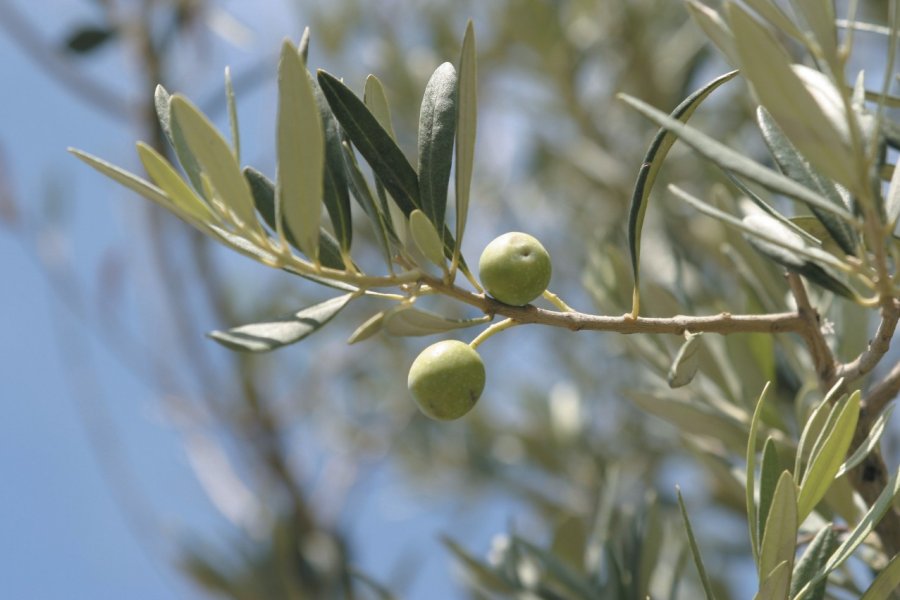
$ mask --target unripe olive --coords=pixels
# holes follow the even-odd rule
[[[509,232],[498,237],[488,244],[480,257],[479,270],[482,284],[489,294],[503,303],[516,306],[524,306],[537,298],[547,289],[551,276],[551,261],[548,253],[538,240],[532,236],[521,232]]]
[[[472,409],[483,391],[486,379],[485,367],[478,353],[466,343],[455,340],[446,340],[434,344],[422,351],[412,364],[408,377],[408,386],[420,409],[426,415],[437,420],[452,420],[462,417]]]

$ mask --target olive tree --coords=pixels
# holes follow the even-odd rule
[[[391,108],[390,90],[371,74],[358,93],[338,76],[308,67],[310,36],[282,43],[279,58],[274,177],[242,162],[235,93],[225,78],[230,134],[222,134],[189,98],[157,86],[154,98],[158,120],[181,169],[151,145],[137,143],[146,178],[78,149],[72,153],[102,173],[175,214],[194,229],[255,261],[335,291],[331,298],[266,320],[212,331],[209,338],[239,352],[267,352],[300,342],[360,303],[376,303],[349,338],[349,343],[373,343],[374,336],[440,336],[411,363],[407,384],[425,416],[440,420],[467,419],[491,379],[491,364],[482,360],[476,348],[514,327],[539,325],[571,332],[618,334],[649,375],[624,393],[642,410],[670,422],[713,479],[717,503],[742,510],[748,533],[745,552],[755,562],[757,598],[890,597],[900,580],[900,517],[894,505],[900,474],[886,465],[879,447],[900,385],[900,366],[888,351],[900,316],[895,228],[900,212],[900,177],[889,160],[900,145],[900,127],[889,115],[900,99],[892,95],[898,20],[893,2],[888,27],[857,21],[855,2],[840,16],[832,2],[792,0],[787,8],[768,0],[711,6],[688,0],[686,10],[732,68],[689,90],[678,106],[657,108],[634,95],[620,94],[620,101],[659,127],[635,172],[627,218],[616,223],[626,238],[619,247],[604,238],[590,247],[584,279],[601,312],[580,311],[548,288],[554,267],[570,259],[551,255],[533,235],[505,232],[488,245],[475,263],[461,251],[468,223],[478,218],[478,202],[472,193],[479,86],[475,30],[469,21],[456,56],[434,68],[418,109],[415,164],[407,158],[393,124],[414,118]],[[601,499],[592,523],[577,522],[558,529],[552,547],[545,548],[513,533],[500,539],[487,562],[474,557],[458,540],[446,540],[471,577],[474,596],[529,593],[546,598],[677,596],[689,555],[700,577],[685,580],[710,598],[730,595],[708,571],[681,492],[675,498],[684,526],[679,532],[658,517],[655,500],[623,519],[613,496]],[[697,109],[740,80],[747,85],[738,97],[754,110],[759,148],[731,146],[721,130],[709,133],[688,123]],[[654,184],[678,141],[715,167],[662,189]],[[641,253],[645,221],[661,202],[683,204],[667,234],[672,248]],[[880,53],[858,58],[854,41],[860,34],[878,39]],[[862,578],[851,566],[865,566]]]

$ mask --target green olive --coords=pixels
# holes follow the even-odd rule
[[[482,284],[488,293],[502,303],[517,306],[524,306],[539,297],[546,289],[550,281],[552,268],[549,254],[537,239],[530,235],[519,232],[509,232],[498,237],[488,244],[480,257],[479,270]]]
[[[434,344],[422,351],[412,364],[408,377],[408,386],[420,409],[425,415],[438,420],[453,420],[462,417],[472,409],[483,391],[486,379],[485,367],[478,353],[466,343],[455,340],[446,340]]]

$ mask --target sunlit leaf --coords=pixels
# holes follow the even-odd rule
[[[469,19],[465,32],[458,66],[459,76],[456,144],[455,149],[456,166],[455,176],[456,212],[456,244],[452,261],[454,269],[457,263],[467,220],[473,169],[477,124],[477,55],[473,23]]]
[[[900,587],[900,554],[893,557],[885,568],[884,567],[860,599],[861,600],[886,600],[892,596]]]
[[[690,15],[706,35],[709,40],[714,44],[725,57],[728,63],[733,67],[739,64],[733,35],[717,11],[697,0],[688,0],[686,6]]]
[[[234,350],[250,352],[267,352],[291,344],[296,343],[320,329],[342,310],[354,296],[354,294],[346,294],[306,308],[281,318],[241,326],[225,331],[214,331],[207,334],[214,340]]]
[[[487,315],[470,319],[449,319],[438,314],[406,306],[400,306],[384,314],[383,330],[390,335],[399,336],[424,336],[470,327],[488,322],[491,318]]]
[[[444,245],[441,240],[440,236],[427,216],[421,210],[417,209],[410,214],[409,222],[410,232],[415,243],[418,248],[426,258],[436,265],[440,266],[444,266]]]
[[[777,484],[783,470],[780,465],[777,452],[773,438],[769,437],[766,441],[762,455],[762,465],[760,471],[759,496],[758,523],[759,539],[764,539],[765,527],[773,500]]]
[[[387,311],[382,311],[373,315],[363,323],[352,333],[347,342],[349,344],[354,344],[366,340],[380,332],[383,328],[384,318]]]
[[[846,118],[829,108],[828,115],[819,104],[822,94],[813,95],[809,86],[812,82],[801,77],[792,65],[793,61],[772,33],[761,25],[736,4],[729,2],[726,6],[729,23],[735,38],[742,74],[752,85],[762,105],[766,107],[787,137],[807,159],[821,171],[853,191],[857,191],[862,183],[850,150]]]
[[[842,476],[861,463],[878,445],[893,412],[897,405],[891,403],[882,413],[872,425],[866,438],[846,460],[841,466],[835,475],[835,478]]]
[[[757,593],[754,597],[754,600],[788,600],[788,596],[790,584],[791,570],[790,564],[785,560],[778,564],[767,576],[762,582]]]
[[[796,537],[799,523],[798,516],[798,505],[796,485],[790,472],[785,469],[779,478],[775,489],[760,546],[759,559],[759,576],[760,584],[764,583],[774,569],[783,562],[787,562],[789,574],[792,568],[796,547]]]
[[[229,122],[235,158],[239,164],[241,159],[240,140],[238,117],[231,73],[230,68],[225,67],[225,79],[226,101],[229,118]]]
[[[837,404],[833,410],[838,411],[834,426],[828,434],[818,452],[814,450],[810,460],[810,465],[801,481],[798,502],[798,512],[801,522],[812,511],[824,495],[841,466],[852,441],[860,410],[860,392],[857,390],[842,403]]]
[[[201,223],[218,222],[218,218],[214,216],[210,208],[182,178],[170,163],[157,151],[143,142],[137,142],[137,150],[141,161],[150,178],[165,192],[172,202]]]
[[[276,229],[280,236],[285,226],[292,231],[302,252],[312,260],[318,262],[319,233],[324,189],[324,136],[323,127],[312,84],[302,60],[292,42],[285,40],[282,45],[278,69],[278,103],[276,140],[277,156],[276,187]]]
[[[667,378],[668,383],[671,388],[676,388],[684,386],[691,382],[696,374],[700,365],[701,333],[689,334],[687,338],[680,348],[670,369]]]
[[[757,431],[770,384],[767,382],[756,402],[753,414],[751,418],[746,454],[745,497],[745,503],[748,516],[748,524],[752,551],[755,562],[759,562],[758,512],[755,500],[756,443]]]

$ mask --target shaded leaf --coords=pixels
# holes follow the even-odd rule
[[[342,146],[344,154],[345,165],[351,192],[357,203],[361,206],[371,222],[378,244],[386,262],[390,267],[392,254],[389,240],[396,240],[397,237],[393,230],[389,216],[377,206],[364,176],[360,170],[352,149],[347,142],[343,142]]]
[[[801,557],[795,568],[791,583],[791,596],[796,595],[803,586],[807,584],[810,580],[823,566],[829,555],[833,552],[837,545],[837,536],[831,523],[829,523],[818,532]],[[826,589],[826,580],[822,579],[809,592],[808,600],[823,600]]]
[[[668,422],[678,428],[681,433],[701,436],[716,439],[732,448],[742,447],[745,439],[746,427],[723,413],[702,405],[675,399],[667,395],[657,395],[634,390],[624,390],[625,395],[643,410]]]
[[[452,63],[446,62],[437,68],[428,81],[421,106],[418,133],[418,170],[420,199],[422,210],[431,221],[437,231],[443,231],[445,222],[447,195],[452,164],[457,115],[457,75]]]
[[[757,107],[757,120],[765,141],[777,164],[787,176],[813,190],[837,205],[844,206],[842,197],[834,183],[828,180],[815,170],[786,137],[764,107]],[[850,255],[855,255],[857,242],[855,233],[848,223],[840,219],[833,214],[813,206],[808,207],[825,227],[844,252]]]
[[[763,539],[767,520],[773,500],[776,487],[783,469],[781,469],[773,437],[768,437],[764,446],[760,475],[758,521],[759,539]]]
[[[157,85],[154,94],[154,105],[160,125],[176,155],[181,166],[195,191],[204,195],[200,166],[189,149],[182,133],[175,122],[174,124],[171,117],[171,96],[162,85]],[[206,198],[208,202],[211,198]]]
[[[489,591],[506,594],[514,593],[516,589],[506,577],[500,572],[491,568],[472,556],[458,544],[444,535],[441,540],[444,545],[464,566],[467,573],[477,585]]]
[[[373,315],[358,327],[351,335],[348,339],[347,343],[351,345],[365,340],[375,335],[382,330],[384,322],[384,318],[387,311],[382,311]]]
[[[335,316],[354,298],[354,294],[346,294],[306,308],[286,316],[271,321],[255,323],[241,326],[224,331],[211,331],[208,336],[233,350],[251,352],[267,352],[299,341],[315,332],[326,324]]]
[[[65,42],[65,47],[69,52],[77,54],[87,54],[99,48],[117,35],[117,29],[108,27],[100,26],[87,25],[78,28],[70,33]]]
[[[316,83],[312,82],[321,120],[323,125],[325,161],[323,174],[324,178],[323,200],[337,238],[344,252],[349,255],[352,239],[352,229],[348,169],[345,155],[344,142],[339,124],[333,114],[322,91]]]
[[[277,233],[280,237],[284,235],[284,226],[291,230],[301,251],[315,263],[320,262],[318,257],[320,222],[324,189],[324,136],[322,123],[311,81],[298,51],[288,39],[282,45],[278,68],[277,155],[275,207]]]
[[[339,80],[325,71],[319,70],[318,75],[319,84],[334,114],[353,144],[359,151],[388,191],[406,215],[420,207],[418,176],[390,135],[356,95]]]
[[[628,235],[635,289],[632,315],[637,316],[639,309],[639,269],[641,236],[644,219],[651,192],[659,170],[669,150],[676,140],[676,135],[664,128],[657,133],[650,145],[638,174],[633,193],[629,212]],[[672,113],[672,120],[687,121],[702,102],[717,88],[734,77],[738,71],[732,71],[711,81],[680,103]]]
[[[686,4],[689,13],[708,38],[719,50],[725,57],[728,63],[733,67],[739,65],[738,58],[733,35],[717,11],[696,0],[688,0]]]
[[[752,551],[755,562],[759,563],[758,514],[755,498],[756,444],[756,439],[761,415],[763,411],[770,383],[767,382],[758,398],[751,419],[746,454],[745,500],[748,517],[748,524]]]
[[[252,167],[244,167],[243,173],[249,184],[256,208],[269,228],[274,231],[276,230],[275,219],[275,184],[263,174]],[[320,229],[318,242],[319,246],[318,253],[320,262],[323,266],[337,270],[341,270],[345,268],[338,243],[326,230]],[[285,226],[284,233],[289,244],[301,251],[296,238],[290,226]]]

